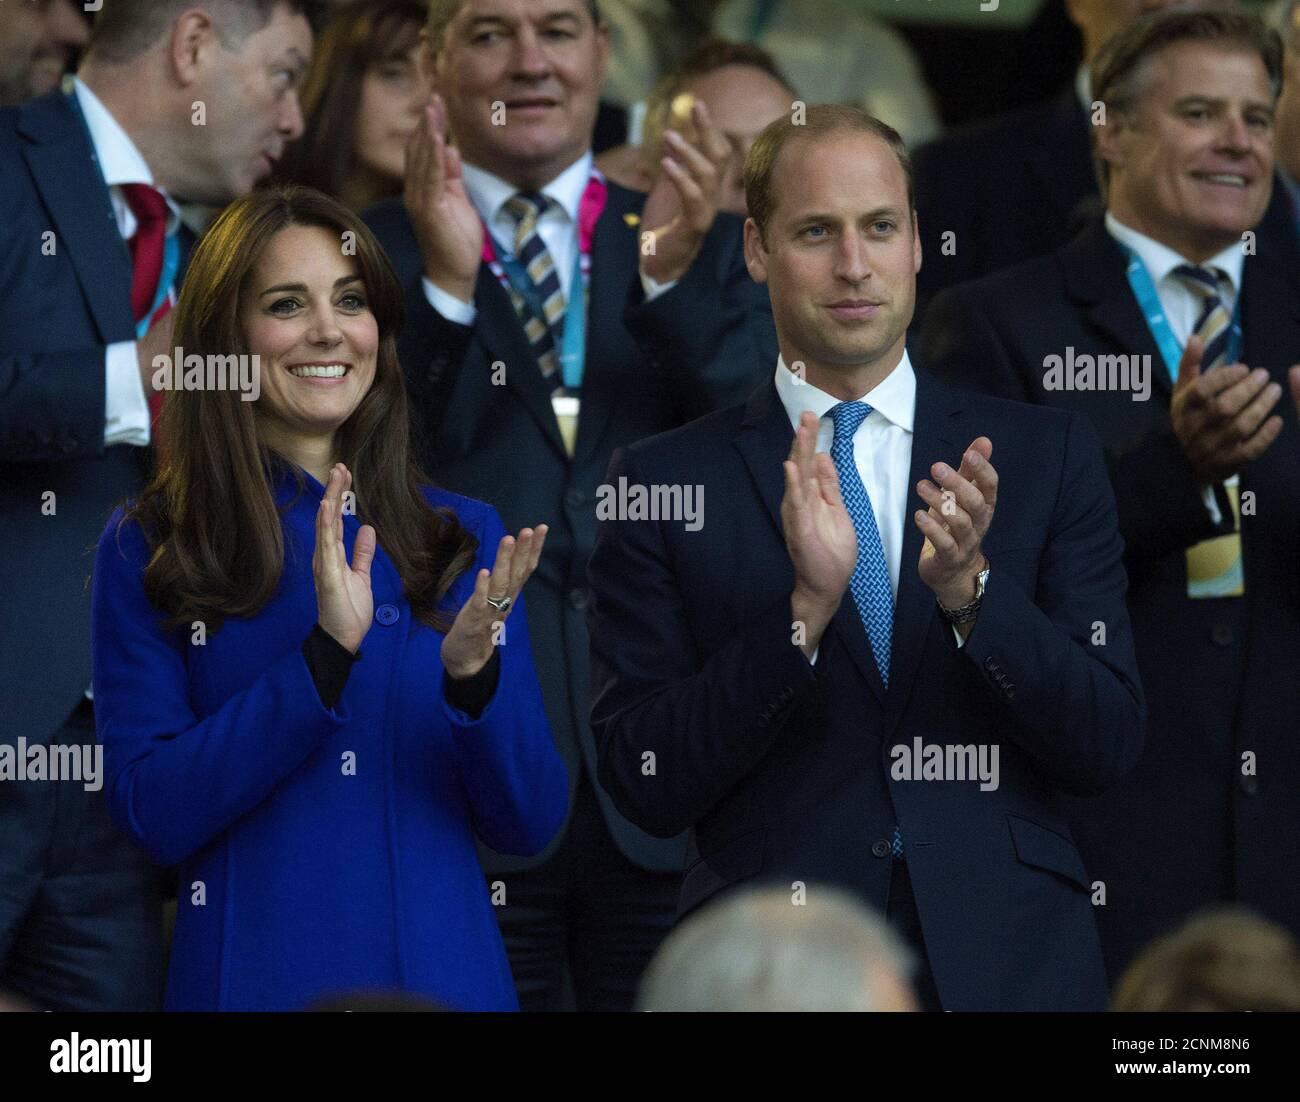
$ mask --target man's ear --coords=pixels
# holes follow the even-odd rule
[[[168,59],[172,70],[178,82],[184,87],[190,87],[201,79],[203,68],[214,60],[212,56],[220,44],[209,16],[200,9],[185,12],[172,27],[168,43]]]
[[[746,266],[751,277],[756,283],[767,283],[767,275],[766,250],[764,249],[758,225],[753,218],[749,216],[744,223],[743,232],[744,253]]]
[[[922,248],[919,233],[919,224],[915,208],[911,209],[911,219],[913,231],[914,273],[919,273],[922,263]]]
[[[1132,125],[1126,114],[1107,105],[1103,105],[1103,111],[1093,119],[1097,152],[1101,159],[1113,168],[1124,164],[1124,155],[1123,138]]]
[[[608,69],[611,47],[609,24],[602,20],[595,25],[597,57],[597,87],[599,92],[604,90],[608,75]]]

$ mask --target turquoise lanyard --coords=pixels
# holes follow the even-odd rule
[[[153,303],[136,326],[137,339],[143,338],[149,328],[151,319],[170,294],[179,266],[180,250],[178,233],[168,233],[165,239],[163,263]],[[91,148],[95,149],[92,137],[74,88],[65,92],[82,125]],[[101,182],[107,192],[112,193],[103,174],[102,166],[96,153],[95,161]]]
[[[564,388],[574,390],[580,389],[584,375],[586,324],[586,302],[589,278],[583,272],[581,251],[575,253],[574,266],[564,318],[561,343],[558,353]],[[511,285],[523,298],[531,313],[545,324],[545,315],[537,288],[523,266],[497,242],[497,258]]]
[[[1150,331],[1156,342],[1171,378],[1176,381],[1183,350],[1172,330],[1147,269],[1135,252],[1127,246],[1123,246],[1129,258],[1126,274]],[[1238,293],[1225,352],[1227,363],[1235,362],[1242,346],[1241,297]]]

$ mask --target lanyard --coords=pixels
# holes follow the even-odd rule
[[[1176,382],[1183,349],[1174,334],[1161,304],[1150,276],[1138,255],[1127,246],[1123,246],[1130,257],[1126,275],[1172,380]],[[1227,363],[1235,362],[1242,346],[1241,297],[1238,293],[1225,351]]]
[[[137,324],[137,339],[142,338],[149,329],[151,321],[165,300],[174,303],[173,286],[179,266],[180,253],[179,234],[171,233],[165,237],[163,262],[153,303]],[[93,140],[76,92],[74,87],[65,93],[80,121],[93,154],[98,173],[105,190],[111,195]]]
[[[584,371],[586,327],[586,299],[589,292],[589,271],[585,271],[580,251],[575,257],[568,299],[561,327],[561,343],[558,351],[564,387],[576,390],[580,388]],[[524,300],[530,312],[545,324],[545,315],[539,292],[528,273],[518,260],[502,251],[497,257],[497,261],[511,285]]]

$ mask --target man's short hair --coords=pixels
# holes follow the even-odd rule
[[[88,51],[109,63],[120,64],[131,61],[152,46],[185,11],[198,7],[208,10],[223,44],[228,49],[239,49],[247,37],[265,27],[278,7],[288,7],[293,13],[305,15],[317,30],[325,15],[323,0],[111,0],[101,6],[91,30]]]
[[[647,968],[640,987],[638,1009],[649,1011],[871,1011],[890,1008],[915,965],[914,957],[883,919],[841,889],[812,885],[802,906],[794,904],[788,887],[745,888],[716,899],[685,920],[666,939]]]
[[[432,50],[435,55],[442,49],[447,28],[453,23],[465,0],[429,0],[429,13],[426,28]],[[594,24],[600,26],[603,19],[596,0],[584,0],[585,6]]]
[[[1280,91],[1282,75],[1282,48],[1279,36],[1256,15],[1221,9],[1192,10],[1174,9],[1145,15],[1129,24],[1105,43],[1091,66],[1092,101],[1103,103],[1108,114],[1130,115],[1143,95],[1151,60],[1166,48],[1181,42],[1203,42],[1241,49],[1259,56],[1267,72],[1274,100]],[[1109,165],[1097,152],[1095,131],[1093,136],[1094,164],[1103,198],[1108,195]]]
[[[831,104],[812,104],[806,106],[801,122],[797,123],[790,117],[782,117],[769,124],[760,134],[746,157],[743,178],[748,212],[757,225],[762,241],[766,247],[766,229],[777,203],[772,187],[774,168],[785,145],[791,140],[823,137],[842,131],[868,133],[884,141],[895,154],[905,178],[909,212],[914,209],[914,186],[911,160],[902,138],[894,128],[854,106]]]

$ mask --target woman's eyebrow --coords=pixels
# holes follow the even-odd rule
[[[286,283],[276,285],[268,288],[259,293],[259,297],[272,293],[287,292],[307,293],[308,289],[305,283]],[[350,282],[363,282],[362,276],[358,274],[342,276],[333,284],[336,289]]]

